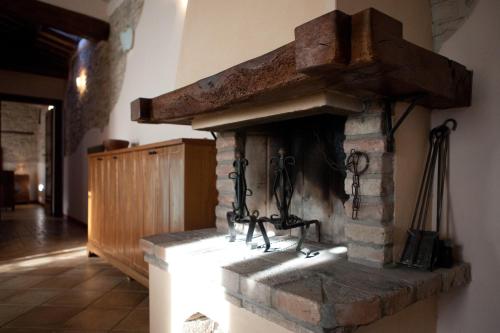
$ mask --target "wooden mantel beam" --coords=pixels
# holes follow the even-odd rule
[[[35,0],[0,0],[0,10],[5,13],[24,20],[30,23],[52,28],[71,34],[94,41],[107,40],[109,37],[110,27],[108,23],[99,19],[78,13]]]
[[[402,23],[374,9],[370,8],[351,16],[339,11],[333,11],[310,21],[296,28],[294,41],[264,55],[242,63],[187,86],[151,99],[141,98],[131,102],[132,120],[147,123],[161,123],[190,124],[195,117],[228,109],[262,105],[328,91],[334,91],[365,99],[394,99],[423,94],[417,103],[429,108],[447,108],[469,106],[471,95],[472,73],[463,66],[440,55],[406,41],[402,37]]]

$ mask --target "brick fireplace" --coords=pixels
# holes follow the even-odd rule
[[[306,219],[319,219],[321,227],[321,243],[336,245],[344,245],[348,247],[349,260],[376,266],[380,266],[392,262],[393,256],[392,246],[393,200],[393,153],[388,152],[384,135],[384,112],[379,106],[370,106],[363,112],[347,116],[313,116],[291,120],[274,122],[265,126],[244,127],[219,133],[217,139],[217,179],[218,201],[216,212],[218,230],[227,230],[226,212],[231,209],[234,198],[234,182],[228,178],[228,173],[232,171],[236,152],[242,153],[249,161],[247,180],[249,188],[254,192],[247,200],[250,211],[258,210],[260,215],[270,215],[277,212],[272,198],[271,187],[273,176],[269,163],[271,157],[276,156],[279,148],[284,146],[290,155],[298,159],[294,177],[296,191],[292,203],[295,214]],[[328,163],[344,164],[347,155],[352,149],[367,152],[369,159],[369,166],[361,180],[361,206],[358,219],[352,219],[352,174],[348,171],[344,174],[331,168]],[[309,239],[313,239],[316,232],[311,232]],[[268,225],[267,229],[273,230],[272,225]]]
[[[154,98],[140,98],[132,103],[132,120],[145,123],[189,124],[195,129],[212,131],[216,139],[218,204],[216,208],[216,228],[146,237],[141,244],[150,267],[152,315],[160,325],[152,331],[180,332],[186,320],[200,313],[225,330],[237,332],[263,331],[290,332],[350,332],[446,291],[466,284],[470,279],[470,265],[460,262],[450,269],[423,272],[395,266],[403,238],[395,226],[407,228],[408,214],[401,214],[402,202],[413,201],[415,195],[407,180],[418,179],[424,162],[417,146],[426,141],[430,124],[414,126],[411,140],[394,140],[394,131],[416,106],[420,111],[469,105],[472,75],[464,66],[403,40],[401,22],[373,9],[368,9],[352,15],[333,11],[296,28],[294,41],[264,55],[247,61],[187,86]],[[298,229],[278,230],[266,221],[265,226],[271,238],[271,248],[266,252],[262,247],[262,238],[257,234],[250,244],[245,243],[246,224],[238,224],[240,235],[230,243],[227,214],[232,211],[235,200],[234,182],[227,176],[235,170],[233,163],[239,156],[247,159],[246,182],[249,190],[246,205],[253,216],[268,217],[278,212],[273,193],[274,174],[270,161],[277,156],[279,149],[296,159],[290,174],[294,186],[290,212],[303,220],[319,220],[320,238],[311,229],[306,240],[307,255],[294,250]],[[353,174],[344,167],[351,152],[364,153],[369,162],[366,171],[360,175],[358,218],[353,217]],[[340,250],[346,246],[347,255]]]

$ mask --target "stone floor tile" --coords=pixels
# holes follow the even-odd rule
[[[0,274],[0,283],[1,283],[10,279],[14,277],[11,275],[6,275]]]
[[[41,276],[47,275],[52,276],[58,275],[72,268],[70,267],[60,267],[57,266],[53,267],[41,267],[30,270],[25,272],[25,274],[27,274]]]
[[[105,268],[98,273],[98,275],[111,276],[123,276],[124,274],[119,270],[113,267],[108,267],[110,268]]]
[[[23,275],[16,277],[0,283],[0,289],[25,289],[37,284],[51,277],[46,276],[38,276],[26,275]]]
[[[81,308],[71,307],[49,306],[38,306],[28,311],[7,324],[6,327],[27,328],[60,328],[68,320],[83,310]]]
[[[28,311],[33,306],[27,305],[0,305],[0,326],[3,325],[19,316]]]
[[[0,328],[0,333],[52,333],[55,331],[52,329],[30,328]]]
[[[58,330],[52,331],[54,333],[107,333],[110,331],[108,330],[87,330],[69,329],[62,329]]]
[[[148,292],[148,288],[145,287],[136,281],[135,280],[127,279],[119,284],[118,286],[114,288],[114,290],[125,291],[131,291]]]
[[[60,275],[58,276],[65,276],[80,277],[84,279],[89,279],[95,276],[101,271],[104,269],[102,267],[92,266],[88,266],[82,267],[78,266],[67,271]]]
[[[57,218],[45,216],[43,207],[38,205],[17,205],[15,211],[2,211],[2,222],[0,226],[1,231],[0,236],[1,247],[0,256],[0,261],[6,260],[55,251],[64,250],[74,247],[85,246],[86,240],[86,226],[80,223],[63,218]]]
[[[129,322],[127,332],[143,332],[148,320],[148,290],[132,280],[126,280],[125,276],[111,265],[99,257],[88,258],[84,247],[87,241],[86,226],[59,218],[44,217],[43,207],[33,205],[17,206],[15,212],[2,213],[0,227],[0,333],[64,333],[93,333],[108,332],[127,317]],[[93,303],[102,298],[101,305],[117,305],[118,308],[94,307]],[[129,317],[129,313],[136,310],[138,311]],[[108,293],[110,297],[103,297]]]
[[[20,291],[12,289],[0,289],[0,304],[2,300],[9,297],[10,296]]]
[[[64,306],[85,307],[104,295],[105,291],[83,290],[73,290],[75,289],[65,291],[46,302],[45,305],[60,306]]]
[[[131,307],[131,308],[136,306],[144,300],[148,295],[144,293],[132,292],[114,291],[107,293],[101,298],[94,303],[93,306],[98,307],[108,308],[119,307]]]
[[[149,310],[145,308],[136,308],[123,319],[111,332],[149,332]]]
[[[132,310],[124,308],[107,309],[101,308],[91,307],[86,309],[77,315],[72,318],[64,324],[64,328],[69,329],[98,330],[110,330],[122,320]]]
[[[95,276],[91,278],[74,287],[74,289],[98,290],[109,290],[113,288],[126,279],[125,276],[117,277],[119,276]]]
[[[145,298],[138,306],[140,308],[149,308],[149,296]]]
[[[60,291],[56,290],[23,290],[25,291],[20,291],[0,301],[1,304],[27,304],[38,305],[43,303],[60,293]]]
[[[56,276],[45,280],[31,287],[31,288],[36,289],[68,289],[72,288],[81,283],[87,280],[85,277],[79,276]]]

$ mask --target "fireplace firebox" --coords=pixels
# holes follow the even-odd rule
[[[254,228],[258,224],[265,243],[265,249],[269,250],[270,244],[264,228],[272,230],[272,234],[300,233],[297,247],[298,251],[307,234],[312,239],[329,243],[344,244],[345,240],[343,226],[345,222],[342,205],[349,198],[344,189],[344,180],[346,176],[346,169],[344,165],[345,155],[343,149],[345,117],[330,115],[321,115],[249,127],[241,128],[236,133],[238,145],[235,149],[236,160],[231,163],[236,170],[229,173],[229,177],[234,183],[234,199],[227,214],[228,226],[233,241],[236,233],[234,223],[248,225],[247,241],[251,241]],[[227,187],[222,175],[219,180]]]

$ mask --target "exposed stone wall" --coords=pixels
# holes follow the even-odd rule
[[[67,88],[65,104],[65,142],[66,154],[74,152],[86,132],[92,128],[98,128],[102,130],[109,122],[109,116],[118,99],[122,87],[126,66],[126,52],[121,48],[120,33],[130,27],[134,30],[139,22],[144,0],[124,0],[122,4],[114,11],[109,20],[111,30],[109,40],[105,42],[95,43],[85,40],[81,41],[77,52],[72,61]],[[76,86],[76,79],[84,70],[87,78],[86,91],[80,95]]]
[[[30,177],[30,200],[38,200],[37,191],[37,187],[38,183],[43,183],[45,178],[44,172],[45,156],[45,120],[46,106],[9,102],[1,102],[1,140],[3,167],[4,170],[13,170],[17,174],[28,174]],[[21,132],[25,133],[12,133],[12,131]]]
[[[460,28],[471,13],[479,0],[431,0],[433,38],[434,50],[439,51],[443,43],[447,40]]]

